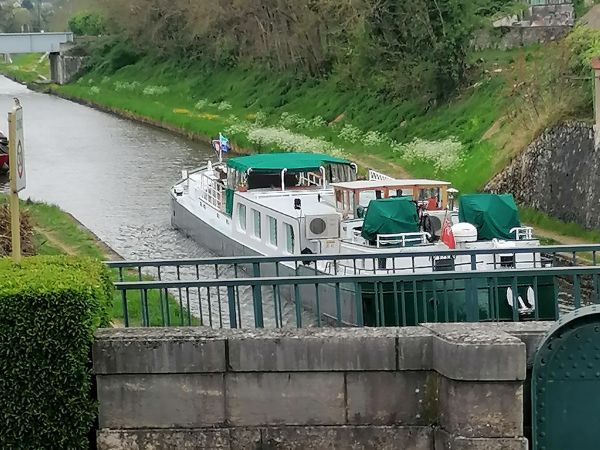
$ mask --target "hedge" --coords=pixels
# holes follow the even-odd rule
[[[47,448],[76,449],[89,447],[88,434],[96,415],[96,404],[92,397],[90,362],[90,348],[95,330],[100,326],[108,326],[108,307],[112,290],[107,270],[101,262],[85,259],[61,256],[57,257],[33,257],[24,259],[22,263],[16,265],[9,259],[0,259],[0,448]]]

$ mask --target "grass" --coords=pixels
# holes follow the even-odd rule
[[[11,56],[13,61],[11,64],[3,62],[0,62],[0,71],[9,76],[25,83],[31,83],[50,79],[50,72],[49,59],[42,54],[35,54],[24,54]]]
[[[115,255],[109,248],[98,240],[92,233],[77,222],[72,216],[55,206],[39,202],[24,201],[20,203],[22,211],[29,214],[33,222],[38,253],[44,255],[55,255],[66,254],[103,260],[114,259]],[[163,324],[162,315],[165,310],[164,298],[155,291],[149,291],[147,296],[148,314],[151,326],[159,326]],[[142,294],[138,291],[129,291],[127,295],[127,304],[130,326],[142,326]],[[192,316],[190,320],[187,311],[183,311],[175,298],[169,295],[168,299],[169,315],[173,324],[180,324],[183,318],[185,324],[200,325],[200,321]],[[111,310],[112,321],[115,326],[122,326],[124,322],[124,317],[121,293],[115,290]],[[136,271],[124,271],[123,276],[123,281],[138,281],[139,277]],[[0,195],[0,203],[6,202],[6,196]],[[118,280],[118,274],[115,270],[112,275],[114,280]],[[141,276],[143,280],[150,281],[153,278]]]
[[[555,235],[567,237],[574,237],[592,243],[596,243],[600,242],[600,230],[590,230],[586,229],[580,225],[572,222],[565,222],[551,217],[541,212],[528,208],[520,208],[520,217],[523,222],[531,226],[550,231]]]

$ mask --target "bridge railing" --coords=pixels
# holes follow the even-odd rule
[[[415,273],[428,270],[435,271],[441,268],[435,265],[441,260],[450,260],[453,270],[478,270],[507,268],[533,268],[563,265],[580,266],[597,265],[599,260],[600,245],[581,245],[573,246],[559,245],[524,248],[503,248],[468,250],[451,250],[405,251],[325,255],[308,254],[270,257],[262,256],[232,257],[216,257],[189,259],[178,259],[127,261],[109,261],[108,266],[119,271],[121,282],[125,271],[136,271],[141,279],[143,273],[156,279],[186,279],[236,277],[244,273],[256,277],[266,274],[277,276],[288,276],[302,274],[326,275],[381,274]]]
[[[242,328],[325,326],[408,326],[426,322],[457,322],[555,320],[563,313],[591,303],[600,303],[599,279],[600,266],[586,266],[470,271],[388,274],[265,276],[207,278],[159,280],[144,278],[142,268],[137,265],[140,281],[116,281],[115,286],[121,294],[121,308],[125,326],[198,326]]]

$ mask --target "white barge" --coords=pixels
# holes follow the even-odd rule
[[[313,153],[274,153],[231,158],[187,173],[171,189],[172,225],[220,256],[283,256],[313,254],[379,254],[378,258],[341,262],[335,265],[325,261],[316,264],[322,274],[409,273],[437,270],[473,270],[470,255],[450,257],[430,257],[430,251],[448,250],[448,239],[442,239],[442,234],[451,235],[453,249],[507,249],[506,255],[479,254],[477,258],[476,270],[539,267],[543,265],[540,254],[533,251],[539,245],[530,228],[521,226],[512,196],[481,195],[461,196],[461,215],[452,203],[455,191],[447,181],[396,179],[371,171],[368,180],[357,180],[356,166],[348,160]],[[355,292],[345,291],[340,300],[344,322],[356,322]],[[519,285],[518,290],[522,310],[533,310],[538,302],[532,296],[531,286]],[[336,303],[333,292],[321,294],[320,310],[326,317],[335,315]],[[279,275],[298,273],[297,265],[280,263]],[[363,289],[365,318],[371,314],[373,298]],[[553,297],[554,288],[537,279],[539,291]],[[418,254],[414,258],[380,257],[383,253],[400,254],[404,252]],[[504,286],[506,308],[514,304],[511,287]],[[304,307],[314,309],[314,295],[301,295]],[[532,248],[532,253],[509,253],[513,248]],[[419,311],[412,311],[412,316],[418,321]],[[428,252],[428,256],[418,257],[419,252]]]

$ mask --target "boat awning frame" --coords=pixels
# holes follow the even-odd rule
[[[313,153],[288,153],[264,153],[227,159],[227,166],[232,169],[244,173],[256,172],[263,173],[281,173],[284,169],[288,172],[306,172],[319,171],[322,166],[330,164],[336,164],[352,166],[351,162],[347,160],[323,154]]]

